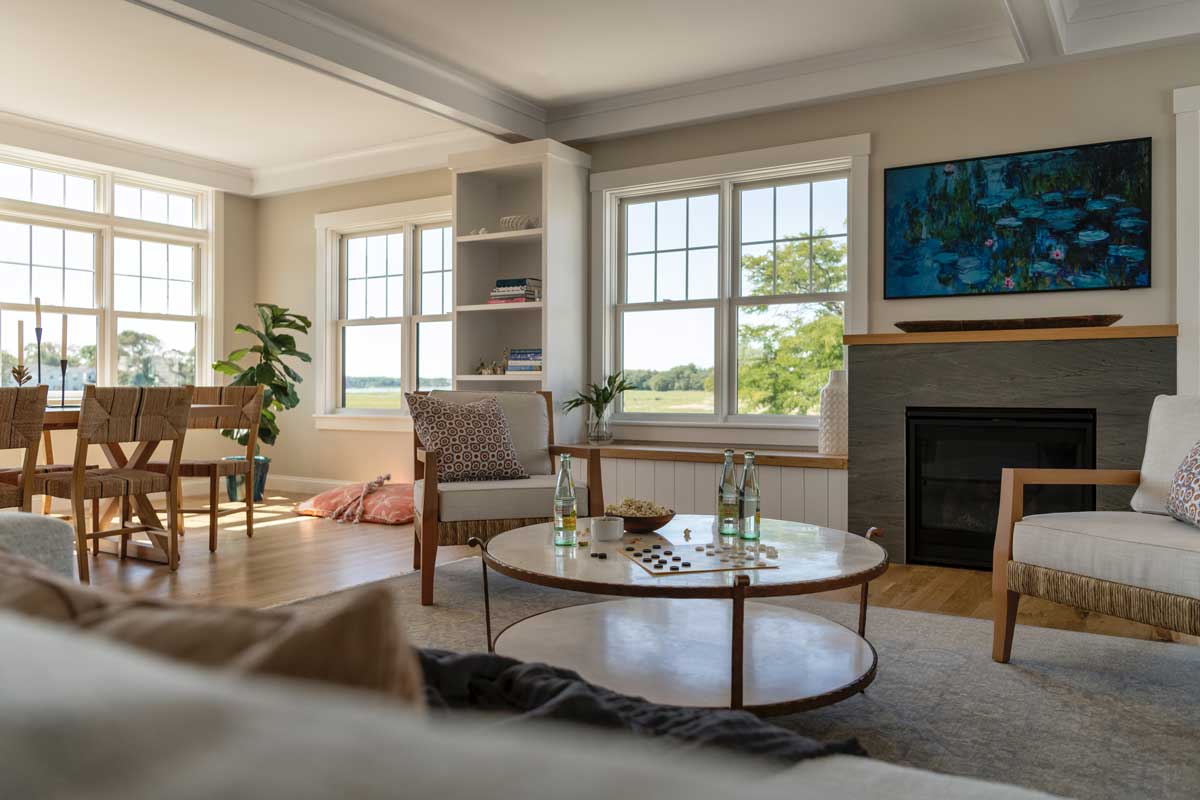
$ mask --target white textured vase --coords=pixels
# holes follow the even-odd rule
[[[848,451],[848,384],[845,370],[831,370],[827,384],[820,391],[820,408],[818,450],[820,454],[845,455]]]

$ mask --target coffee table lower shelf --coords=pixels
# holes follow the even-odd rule
[[[580,673],[586,680],[624,694],[643,697],[655,703],[708,708],[737,706],[731,700],[730,652],[734,611],[731,602],[718,600],[639,598],[580,605],[537,614],[510,625],[495,638],[496,653],[525,661],[545,662]],[[793,713],[834,703],[861,691],[874,680],[878,656],[870,643],[846,627],[807,612],[768,603],[748,601],[744,605],[743,708],[759,714]]]

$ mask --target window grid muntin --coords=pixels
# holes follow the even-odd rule
[[[720,190],[706,187],[683,193],[655,195],[645,198],[630,198],[621,202],[619,224],[622,230],[620,254],[620,298],[625,306],[640,303],[681,302],[714,299],[720,295]],[[717,199],[717,244],[693,246],[691,224],[692,200],[713,197]],[[691,293],[692,253],[717,252],[717,292],[714,298],[692,298]],[[683,224],[684,246],[676,248],[658,248],[659,228],[659,204],[683,200],[684,215]],[[684,253],[683,298],[664,300],[659,298],[659,256]],[[627,238],[630,208],[647,205],[653,209],[651,228],[653,233],[653,247],[649,250],[628,251]],[[650,301],[629,301],[629,258],[638,256],[653,256]]]
[[[731,175],[717,181],[719,230],[718,241],[718,297],[710,301],[663,302],[659,301],[627,303],[626,277],[626,207],[630,204],[662,201],[683,195],[704,195],[712,192],[715,185],[705,180],[689,181],[690,187],[684,190],[656,192],[650,187],[640,187],[627,194],[617,194],[611,219],[615,232],[616,269],[610,274],[614,288],[613,295],[610,356],[616,370],[623,370],[623,314],[627,311],[659,308],[718,307],[718,329],[715,336],[718,352],[713,372],[717,412],[708,420],[699,415],[626,412],[619,399],[616,410],[618,420],[649,422],[684,422],[703,424],[726,422],[752,425],[773,419],[777,425],[792,418],[787,415],[741,415],[737,413],[737,313],[740,306],[751,305],[841,303],[843,325],[850,306],[849,274],[852,190],[849,170],[844,167],[822,171],[801,168],[794,175],[778,170],[772,178],[749,178],[744,175]],[[809,247],[809,292],[758,296],[741,294],[740,243],[741,215],[738,190],[750,186],[783,186],[798,183],[809,183],[809,240],[844,239],[846,243],[847,286],[843,289],[812,291],[813,249]],[[846,222],[844,234],[812,236],[812,215],[811,184],[845,179]],[[777,214],[773,191],[772,215]]]
[[[338,243],[338,319],[333,322],[336,329],[336,411],[356,413],[407,413],[406,405],[376,409],[346,407],[345,329],[351,327],[398,325],[400,333],[401,375],[401,392],[416,389],[419,374],[418,339],[419,325],[429,322],[453,321],[453,308],[449,307],[443,313],[420,314],[419,282],[422,276],[420,256],[421,230],[426,229],[445,229],[438,241],[442,251],[442,269],[427,274],[453,278],[453,241],[451,221],[445,220],[426,223],[409,222],[398,227],[394,225],[341,234]],[[390,275],[403,278],[405,299],[402,315],[348,319],[346,296],[349,243],[352,239],[403,232],[403,272]],[[451,354],[450,373],[453,380],[453,363]]]
[[[159,225],[169,225],[177,227],[200,229],[204,228],[203,197],[200,193],[195,193],[166,186],[140,182],[117,176],[113,179],[110,193],[111,213],[119,219],[132,220]],[[145,216],[145,192],[151,192],[166,195],[168,215],[166,220],[154,220]],[[138,214],[117,213],[117,195],[123,189],[136,191],[138,199]],[[172,198],[189,201],[191,205],[190,221],[171,221],[170,204]]]
[[[18,171],[28,171],[28,192],[23,196],[4,191],[5,182],[0,181],[0,198],[14,200],[54,208],[94,213],[99,211],[99,195],[103,182],[101,175],[22,159],[5,156],[0,158],[0,174],[7,168]],[[49,202],[34,199],[35,182],[39,173],[43,175],[56,176],[60,178],[62,185],[63,200],[59,202]],[[78,181],[90,183],[90,189],[85,195],[89,200],[84,204],[68,204],[68,178]]]

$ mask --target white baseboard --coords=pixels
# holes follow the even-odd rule
[[[314,495],[328,490],[340,487],[353,482],[342,480],[289,475],[278,475],[273,472],[268,472],[268,489],[275,491],[305,493]]]

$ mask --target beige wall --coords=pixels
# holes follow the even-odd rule
[[[315,214],[450,194],[450,172],[440,170],[262,199],[257,202],[257,262],[256,299],[289,307],[312,318],[315,312]],[[379,474],[390,472],[394,481],[412,480],[411,434],[316,430],[313,420],[315,394],[314,365],[299,365],[305,381],[300,388],[301,405],[281,417],[279,444],[263,450],[273,458],[273,474],[352,481],[369,480]],[[307,342],[309,352],[315,349],[311,335]]]
[[[1174,119],[1171,109],[1171,90],[1200,82],[1200,45],[1190,44],[832,103],[575,146],[590,152],[597,172],[862,133],[872,135],[870,187],[870,330],[894,332],[893,322],[908,319],[1011,317],[1088,313],[1123,313],[1125,324],[1174,322]],[[1126,291],[1096,291],[993,297],[883,301],[883,172],[886,167],[1145,136],[1153,136],[1152,288]]]

